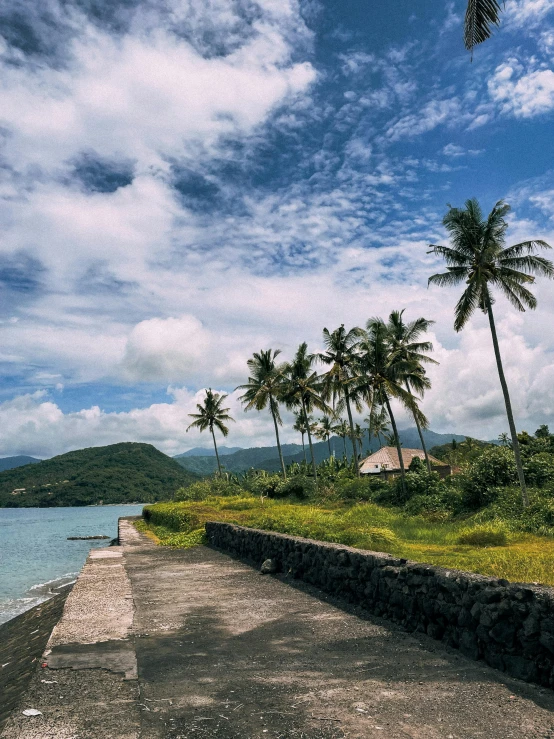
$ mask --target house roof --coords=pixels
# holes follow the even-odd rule
[[[401,469],[398,454],[396,447],[387,446],[382,448],[365,459],[360,466],[360,470],[362,473],[378,465],[385,466],[387,469],[392,471]],[[422,449],[412,449],[402,448],[402,457],[405,469],[408,469],[413,458],[417,457],[425,461],[425,455]],[[429,460],[433,466],[442,466],[444,463],[430,455]]]

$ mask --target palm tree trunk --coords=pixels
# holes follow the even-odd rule
[[[276,437],[279,456],[282,471],[284,480],[286,480],[286,470],[282,453],[279,436],[278,430],[278,426],[275,411],[273,404],[274,402],[272,396],[270,399],[270,408],[272,415],[274,423]]]
[[[346,439],[346,436],[342,436],[343,441],[344,453],[344,458],[347,459]]]
[[[380,433],[378,431],[377,435],[379,444],[379,448],[381,449],[383,445],[382,444]]]
[[[314,480],[317,486],[317,471],[312,443],[310,426],[308,416],[306,409],[304,397],[302,395],[302,404],[304,415],[307,420],[307,424],[306,425],[308,437],[312,466],[314,476]]]
[[[404,463],[402,453],[399,437],[396,424],[388,396],[385,392],[384,397],[392,427],[398,453],[401,473],[401,484],[404,497],[406,496],[405,473]]]
[[[521,490],[522,502],[524,508],[528,507],[529,503],[522,463],[517,432],[514,420],[508,388],[504,373],[499,347],[492,307],[490,300],[487,300],[487,310],[495,354],[499,376],[504,398],[515,458],[518,476]]]
[[[215,452],[217,461],[219,476],[221,477],[222,473],[221,468],[219,456],[218,452],[217,447],[213,426],[212,425],[210,429],[212,434]]]
[[[429,457],[422,431],[420,424],[416,415],[414,413],[414,418],[422,447],[425,457],[428,472],[430,475],[432,471]],[[407,391],[411,394],[411,389],[408,380],[406,380],[406,387]]]
[[[305,464],[307,464],[307,461],[305,448],[304,437],[304,433],[302,433],[302,437],[303,455]]]
[[[345,398],[349,422],[350,430],[350,437],[352,445],[353,455],[353,459],[355,466],[357,476],[360,477],[360,474],[358,462],[357,445],[354,431],[354,427],[352,415],[350,405],[350,401],[348,392],[345,388]]]
[[[332,456],[332,452],[330,440],[330,436],[327,437],[329,452],[329,458],[333,457]]]

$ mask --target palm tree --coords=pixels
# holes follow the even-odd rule
[[[307,428],[308,422],[304,417],[301,411],[295,414],[295,423],[293,429],[301,434],[303,451],[304,461],[306,464],[306,453],[305,448],[304,437],[307,432]]]
[[[348,423],[344,420],[341,420],[338,424],[334,426],[334,431],[339,437],[343,439],[344,451],[344,457],[347,458],[346,439],[350,431]]]
[[[452,246],[430,245],[430,253],[443,257],[447,265],[448,272],[431,276],[428,283],[449,287],[464,283],[466,287],[456,306],[454,327],[457,332],[461,331],[477,308],[488,316],[495,356],[507,414],[524,507],[529,505],[520,451],[507,383],[504,374],[492,307],[494,303],[492,288],[497,288],[517,310],[524,312],[525,308],[534,309],[538,301],[526,286],[535,282],[535,274],[554,277],[554,265],[548,260],[537,255],[538,248],[549,249],[550,245],[540,240],[531,240],[505,247],[505,238],[508,225],[505,218],[511,207],[502,201],[498,201],[488,217],[484,220],[478,200],[473,199],[466,201],[464,210],[450,207],[442,222],[450,234]]]
[[[427,424],[427,419],[418,407],[413,395],[405,389],[406,382],[418,392],[422,392],[429,387],[429,380],[421,373],[413,361],[406,360],[391,344],[389,332],[385,323],[379,318],[372,318],[367,323],[367,332],[364,339],[359,345],[361,370],[359,374],[361,385],[369,384],[375,402],[386,407],[392,427],[399,460],[402,487],[405,492],[405,471],[398,432],[390,401],[392,397],[397,399],[414,417],[418,417],[419,423],[425,428]]]
[[[360,447],[360,457],[363,453],[363,442],[364,430],[359,423],[355,423],[354,426],[355,438],[358,443]]]
[[[323,339],[326,351],[316,354],[317,359],[331,368],[324,375],[326,399],[343,400],[346,408],[350,430],[350,437],[353,449],[356,474],[360,476],[359,466],[357,456],[357,449],[354,425],[351,406],[353,401],[361,409],[357,395],[351,393],[350,388],[355,377],[355,370],[357,358],[356,350],[360,339],[363,335],[363,330],[356,327],[347,332],[343,324],[331,333],[327,328],[323,328]]]
[[[465,48],[473,54],[474,47],[488,39],[492,34],[492,25],[499,26],[499,17],[501,10],[498,0],[468,0],[465,16],[464,31],[464,42]]]
[[[210,388],[205,391],[205,397],[204,404],[197,404],[198,413],[188,413],[189,417],[196,419],[186,428],[187,433],[192,428],[198,428],[201,432],[209,428],[212,435],[217,462],[219,475],[222,474],[221,467],[214,430],[215,426],[226,438],[229,432],[228,427],[223,423],[226,421],[235,421],[229,414],[229,408],[223,408],[222,404],[228,396],[225,394],[214,392]]]
[[[314,357],[308,354],[306,341],[299,346],[293,361],[283,366],[283,373],[285,380],[283,398],[288,407],[300,407],[304,417],[308,420],[310,411],[317,409],[329,414],[330,410],[321,397],[322,385],[321,379],[312,368]],[[317,470],[313,448],[310,424],[306,425],[314,479],[317,483]]]
[[[332,420],[330,416],[324,415],[319,421],[317,425],[316,424],[315,434],[318,438],[328,443],[329,457],[332,457],[333,455],[330,442],[331,435],[333,434],[335,428]]]
[[[510,438],[508,433],[504,432],[499,435],[498,439],[500,442],[501,446],[508,447],[510,446]]]
[[[281,352],[277,350],[268,349],[255,353],[247,362],[251,374],[246,384],[238,386],[237,390],[246,390],[240,399],[245,406],[245,411],[253,409],[260,411],[269,406],[273,420],[281,468],[284,479],[286,479],[286,470],[280,443],[278,427],[282,422],[279,411],[278,401],[282,392],[283,382],[282,365],[276,364],[276,359]]]
[[[375,406],[372,406],[369,416],[364,420],[368,425],[368,434],[369,444],[371,445],[372,437],[378,439],[380,448],[382,448],[381,434],[385,435],[389,430],[388,416],[385,407],[381,406],[380,410],[377,410]]]
[[[424,335],[435,322],[421,317],[407,324],[403,323],[403,311],[394,311],[390,314],[387,326],[393,351],[397,351],[400,357],[415,364],[424,375],[423,363],[439,364],[432,358],[426,354],[434,349],[431,342],[418,340],[423,333]],[[416,414],[414,418],[427,465],[428,472],[431,473],[431,466],[421,426]],[[406,390],[411,393],[409,381],[405,381]]]

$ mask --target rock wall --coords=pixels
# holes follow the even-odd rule
[[[359,606],[376,615],[390,620],[409,631],[422,632],[459,650],[472,659],[482,659],[491,666],[523,680],[554,688],[554,589],[532,585],[512,584],[504,580],[420,564],[388,555],[217,522],[207,522],[206,529],[209,545],[259,566],[267,559],[273,559],[277,571],[299,579]]]

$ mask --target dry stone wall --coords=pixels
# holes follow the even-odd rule
[[[482,659],[491,666],[523,680],[554,688],[554,589],[524,584],[512,584],[504,580],[421,564],[382,553],[371,552],[218,522],[207,522],[206,529],[209,545],[259,566],[267,559],[273,559],[277,571],[310,584],[359,606],[376,615],[392,621],[409,631],[422,632],[459,650],[472,659]]]

